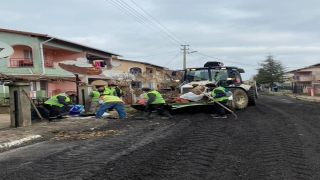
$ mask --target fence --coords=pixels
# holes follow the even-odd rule
[[[306,91],[304,86],[290,85],[292,86],[278,86],[278,91],[293,91],[291,92],[297,94],[306,93],[305,91]],[[269,89],[269,87],[267,86],[265,86],[265,89]],[[272,89],[271,87],[271,91],[274,91],[273,87]]]

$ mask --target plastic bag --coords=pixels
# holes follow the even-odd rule
[[[146,100],[145,98],[141,98],[143,99],[139,99],[137,103],[140,104],[145,104]]]
[[[85,112],[84,107],[83,105],[77,105],[73,106],[69,111],[69,114],[81,114]]]
[[[192,101],[198,101],[202,99],[204,95],[205,94],[198,94],[200,95],[191,92],[187,92],[189,93],[186,93],[180,96],[180,98],[186,99]]]

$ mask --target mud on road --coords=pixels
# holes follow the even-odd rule
[[[201,113],[193,114],[175,115],[173,119],[167,120],[155,119],[148,121],[136,121],[132,119],[125,121],[110,121],[104,130],[114,130],[121,133],[101,137],[75,141],[69,140],[43,142],[30,146],[16,149],[0,154],[0,179],[127,179],[230,179],[320,179],[320,119],[319,104],[291,99],[287,97],[266,94],[262,94],[256,106],[252,106],[244,110],[236,112],[239,118],[235,121],[231,114],[228,119],[212,119],[210,114]]]

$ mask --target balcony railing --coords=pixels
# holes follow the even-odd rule
[[[306,75],[301,75],[297,76],[297,79],[295,80],[300,81],[307,82],[308,81],[312,81],[313,79],[311,75],[310,76]]]
[[[31,58],[11,58],[10,61],[10,67],[28,67],[33,66],[33,59]]]

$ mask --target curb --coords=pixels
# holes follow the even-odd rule
[[[302,100],[312,102],[318,102],[316,103],[320,102],[320,100],[307,98],[308,97],[295,96],[295,95],[281,94],[288,97],[294,98],[298,100]]]
[[[0,150],[5,148],[9,148],[15,146],[20,145],[27,142],[35,139],[42,138],[42,136],[40,135],[32,135],[34,136],[30,136],[22,139],[16,140],[9,142],[0,144]]]

